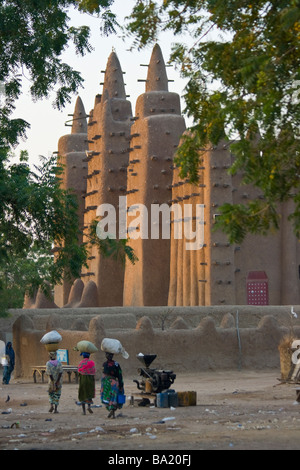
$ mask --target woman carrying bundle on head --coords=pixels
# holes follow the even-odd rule
[[[113,354],[108,352],[105,353],[107,361],[103,363],[103,373],[101,381],[101,399],[102,403],[106,405],[106,409],[109,411],[108,418],[115,418],[115,412],[117,408],[122,408],[122,404],[118,402],[118,395],[124,395],[124,387],[122,371],[119,363],[113,360]]]
[[[52,413],[54,410],[54,413],[58,413],[57,409],[59,404],[60,399],[62,390],[63,374],[63,370],[61,362],[57,358],[57,351],[49,351],[49,360],[46,364],[46,373],[49,377],[48,384],[48,391],[50,406],[49,412]]]
[[[87,404],[89,413],[93,413],[91,406],[93,403],[93,399],[95,396],[95,365],[94,361],[90,360],[90,353],[86,352],[81,352],[80,356],[84,356],[78,366],[79,378],[79,383],[78,398],[81,403],[84,416],[86,413],[86,406]]]
[[[103,338],[101,345],[101,350],[104,351],[107,359],[103,364],[103,374],[101,380],[101,402],[106,405],[106,408],[109,412],[108,418],[115,418],[115,412],[117,408],[122,408],[123,404],[125,401],[123,376],[120,364],[113,359],[114,354],[121,354],[123,358],[127,359],[129,355],[118,340],[109,338]]]

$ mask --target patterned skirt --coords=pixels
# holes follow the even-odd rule
[[[117,399],[119,391],[119,386],[118,388],[119,383],[117,379],[108,376],[104,376],[101,380],[101,402],[106,405],[106,409],[109,410],[115,410],[118,408],[122,408],[122,405],[121,405],[117,403]]]
[[[50,391],[49,389],[49,400],[50,404],[54,405],[58,405],[61,395],[61,388],[54,391]]]

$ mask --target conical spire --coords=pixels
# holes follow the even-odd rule
[[[107,121],[112,121],[113,119],[112,111],[111,106],[111,102],[109,96],[108,90],[106,89],[103,94],[102,97],[101,117],[101,122],[103,123],[105,122],[106,124],[104,125],[107,125]]]
[[[87,133],[87,122],[85,110],[81,99],[78,95],[76,102],[73,117],[73,121],[72,128],[71,132],[72,134]]]
[[[103,87],[103,94],[107,90],[110,98],[126,99],[125,87],[124,84],[123,75],[119,60],[114,50],[110,55],[108,59],[105,73],[105,77]]]
[[[164,59],[162,53],[160,46],[156,44],[153,49],[148,69],[147,81],[146,82],[146,92],[153,91],[168,91],[168,81]]]

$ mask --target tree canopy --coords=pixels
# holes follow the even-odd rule
[[[27,152],[22,151],[18,159],[14,154],[14,149],[21,139],[26,139],[26,131],[31,125],[24,120],[12,117],[16,101],[22,92],[22,81],[25,76],[30,82],[30,93],[33,101],[47,98],[55,92],[54,107],[61,109],[70,101],[84,81],[81,74],[62,60],[62,53],[73,43],[76,53],[82,56],[93,50],[89,42],[90,30],[86,25],[74,27],[68,14],[73,9],[99,18],[99,30],[102,35],[114,34],[119,26],[111,7],[115,0],[25,0],[0,0],[0,317],[8,308],[21,307],[25,293],[34,294],[40,286],[47,296],[52,287],[66,279],[71,280],[80,276],[82,266],[86,264],[89,244],[78,242],[82,229],[79,225],[77,199],[72,190],[63,190],[60,183],[62,170],[53,154],[50,159],[41,158],[41,164],[31,168]],[[125,240],[100,240],[92,229],[88,243],[95,244],[104,255],[119,260],[124,264],[126,258],[133,263],[138,260]]]
[[[93,50],[89,42],[90,31],[88,26],[75,27],[70,25],[69,8],[77,8],[81,11],[93,13],[99,16],[99,26],[103,33],[109,34],[115,31],[116,22],[114,14],[110,11],[109,7],[113,0],[27,0],[23,2],[19,0],[0,0],[0,73],[1,95],[0,124],[0,145],[15,145],[20,137],[25,136],[29,123],[16,119],[10,119],[16,100],[22,92],[22,78],[24,74],[31,82],[30,91],[32,99],[36,100],[48,97],[54,90],[55,94],[54,106],[60,109],[67,104],[82,85],[83,79],[79,71],[74,70],[67,64],[62,61],[62,53],[66,50],[70,43],[74,43],[76,54],[83,55]]]
[[[24,292],[33,295],[40,286],[48,296],[51,286],[61,282],[63,278],[72,279],[78,276],[86,259],[86,246],[77,244],[80,231],[77,213],[77,200],[72,193],[61,188],[59,175],[63,168],[57,167],[53,157],[49,160],[43,159],[40,164],[32,171],[24,155],[20,161],[6,165],[2,162],[0,177],[0,311],[5,312],[7,308],[22,307]],[[53,253],[54,241],[57,249],[55,263]]]
[[[300,206],[299,177],[300,157],[299,150],[300,98],[300,0],[228,0],[165,0],[159,1],[141,0],[136,2],[132,12],[128,17],[127,32],[134,37],[133,47],[141,48],[158,38],[160,31],[173,31],[175,37],[186,31],[195,40],[191,47],[179,41],[174,44],[171,60],[179,67],[181,73],[188,81],[184,96],[186,104],[185,113],[192,118],[191,132],[185,138],[176,155],[176,163],[180,168],[181,176],[190,178],[191,182],[198,182],[198,170],[203,150],[225,139],[235,157],[234,163],[229,171],[233,174],[240,170],[243,174],[243,183],[253,185],[262,191],[264,198],[251,200],[244,204],[224,204],[220,209],[217,226],[227,233],[231,242],[241,242],[247,233],[266,233],[273,227],[277,228],[280,222],[280,204],[289,200],[293,200],[294,208],[291,218],[298,238],[300,234]]]
[[[71,25],[68,10],[72,8],[98,15],[103,34],[108,34],[114,31],[116,21],[109,8],[112,1],[68,0],[0,0],[0,7],[0,315],[10,307],[22,307],[24,292],[32,293],[39,287],[43,288],[45,293],[49,293],[49,286],[60,283],[65,277],[71,279],[79,276],[87,255],[87,246],[78,244],[79,228],[76,196],[69,191],[63,190],[60,185],[60,176],[62,169],[58,167],[54,156],[48,160],[44,158],[39,165],[32,170],[26,152],[22,152],[18,159],[14,154],[14,149],[21,139],[26,138],[26,131],[31,124],[21,119],[11,119],[17,98],[22,94],[22,79],[24,75],[29,79],[31,84],[30,91],[32,99],[36,100],[48,97],[51,92],[56,91],[54,106],[60,109],[68,103],[81,85],[83,80],[79,72],[74,70],[61,59],[62,53],[72,41],[75,46],[76,53],[82,55],[92,50],[89,41],[89,27],[83,26],[76,28]],[[53,251],[54,243],[56,247],[55,264]]]

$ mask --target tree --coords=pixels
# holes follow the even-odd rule
[[[198,182],[198,169],[204,149],[225,139],[236,158],[230,170],[232,174],[242,170],[244,183],[253,185],[261,191],[265,198],[252,200],[245,204],[223,204],[216,226],[226,232],[231,242],[241,242],[247,233],[266,233],[273,227],[277,228],[280,221],[280,212],[278,208],[283,201],[293,200],[294,211],[291,217],[297,237],[300,235],[300,180],[299,176],[300,162],[299,134],[300,114],[300,0],[258,0],[251,2],[244,0],[166,0],[161,1],[143,0],[137,2],[128,18],[127,32],[135,38],[133,46],[140,48],[157,39],[160,31],[172,30],[175,36],[187,31],[194,40],[192,48],[180,42],[174,45],[171,59],[180,69],[182,75],[188,79],[184,97],[186,102],[185,113],[193,119],[190,133],[186,135],[175,159],[182,177],[189,177],[192,182]]]
[[[27,154],[22,152],[18,161],[12,151],[21,138],[25,138],[29,123],[20,119],[10,119],[15,106],[15,102],[22,92],[22,78],[24,74],[31,82],[31,95],[33,99],[40,99],[48,96],[51,91],[56,90],[55,107],[62,108],[81,85],[83,80],[79,73],[61,61],[62,52],[73,42],[77,53],[82,55],[92,50],[89,41],[89,28],[85,26],[78,28],[69,25],[68,9],[77,7],[80,11],[96,14],[100,19],[100,28],[105,35],[113,32],[116,24],[115,18],[110,9],[111,0],[27,0],[23,2],[19,0],[0,0],[0,300],[0,316],[11,307],[21,307],[25,291],[31,293],[39,287],[43,288],[45,293],[49,293],[49,286],[59,283],[64,279],[78,277],[87,255],[86,245],[78,245],[79,228],[76,197],[69,191],[63,190],[60,186],[60,174],[63,169],[58,167],[55,158],[45,159],[33,170],[29,167]],[[54,263],[53,247],[55,242],[57,249]]]
[[[24,136],[29,123],[17,119],[11,120],[9,117],[14,108],[15,101],[22,92],[22,76],[25,75],[31,82],[30,93],[34,100],[48,97],[51,92],[56,91],[54,106],[60,109],[70,102],[72,96],[82,84],[83,80],[79,72],[74,70],[67,64],[62,61],[61,55],[71,42],[75,45],[76,54],[83,55],[93,50],[89,42],[90,32],[88,26],[74,27],[69,25],[70,19],[68,15],[69,8],[77,8],[83,12],[95,13],[99,16],[101,31],[107,34],[115,31],[116,22],[115,17],[108,7],[114,0],[28,0],[24,2],[17,0],[0,0],[0,77],[2,100],[0,114],[0,145],[15,145],[18,139]]]
[[[59,175],[62,171],[62,167],[57,167],[54,155],[50,160],[43,159],[40,165],[33,171],[28,164],[27,159],[23,156],[22,160],[14,164],[6,164],[2,160],[0,169],[0,292],[2,311],[10,307],[21,307],[25,291],[32,295],[40,286],[48,296],[49,286],[60,283],[63,278],[71,279],[78,276],[87,257],[86,246],[78,244],[79,230],[77,211],[77,201],[75,195],[61,188]],[[54,241],[57,248],[55,262],[53,251]]]

